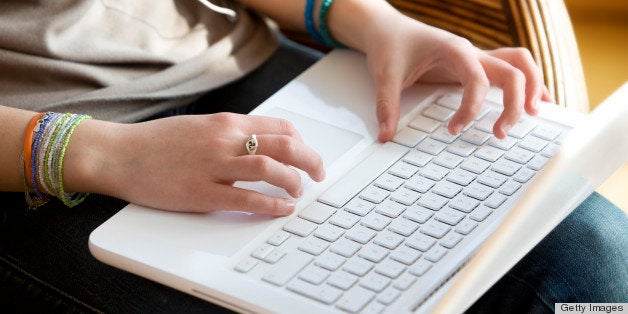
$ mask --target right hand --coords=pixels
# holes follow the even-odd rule
[[[76,149],[70,146],[65,160],[66,189],[84,192],[95,192],[120,198],[139,205],[175,211],[202,212],[229,210],[276,215],[290,215],[295,209],[295,200],[270,196],[232,186],[237,181],[264,181],[284,189],[295,199],[303,194],[300,175],[292,166],[303,170],[315,181],[322,181],[325,175],[321,157],[304,144],[299,134],[289,122],[275,118],[224,113],[208,115],[171,117],[142,123],[124,125],[94,120],[86,121],[77,128],[75,144]],[[256,134],[259,145],[256,155],[248,155],[244,144],[251,134]],[[99,129],[101,135],[90,143],[89,134],[97,134]]]

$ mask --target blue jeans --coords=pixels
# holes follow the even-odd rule
[[[89,233],[126,205],[124,201],[101,195],[91,195],[83,204],[69,209],[56,200],[33,212],[27,211],[22,193],[0,193],[0,309],[13,309],[19,312],[47,312],[184,313],[231,312],[223,308],[148,280],[101,263],[93,258],[86,247]],[[588,198],[472,307],[469,312],[509,313],[514,312],[552,312],[554,302],[628,302],[627,240],[628,222],[623,212],[595,192]],[[247,113],[282,86],[320,58],[321,54],[285,41],[280,50],[264,65],[243,79],[209,93],[191,105],[152,118],[157,118],[175,113],[209,113],[223,111]]]

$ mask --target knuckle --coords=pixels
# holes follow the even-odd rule
[[[249,210],[255,207],[257,203],[255,199],[254,194],[250,194],[249,193],[245,194],[240,196],[241,197],[236,198],[236,204],[235,204],[239,209],[244,210]]]
[[[280,140],[280,147],[281,147],[280,151],[282,151],[285,156],[293,156],[297,154],[298,150],[297,146],[295,142],[291,137],[287,136],[281,136],[279,142]]]
[[[253,157],[253,161],[252,165],[256,171],[257,171],[263,174],[267,174],[270,173],[272,167],[271,163],[271,159],[269,157],[262,155],[254,155],[256,156],[251,156]]]
[[[279,127],[283,132],[285,134],[292,137],[292,136],[296,136],[298,134],[296,129],[292,123],[284,119],[279,119],[278,122],[279,123]]]

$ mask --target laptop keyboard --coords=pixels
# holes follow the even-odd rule
[[[469,252],[462,253],[466,238],[480,232],[487,221],[504,209],[507,199],[521,190],[556,151],[565,133],[563,127],[525,116],[509,131],[506,140],[499,140],[492,136],[493,125],[501,113],[499,107],[486,102],[477,118],[458,135],[451,135],[445,126],[461,102],[460,94],[451,94],[442,97],[424,109],[388,143],[368,157],[305,209],[234,267],[238,272],[252,274],[271,284],[347,312],[379,313],[392,304],[406,291],[433,272],[430,283],[421,283],[422,295],[414,295],[418,304],[428,297],[469,258]],[[444,263],[448,259],[457,261]]]

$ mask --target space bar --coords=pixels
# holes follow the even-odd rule
[[[355,167],[319,197],[318,201],[337,208],[344,206],[349,200],[398,160],[409,150],[409,149],[392,142],[387,142],[385,144]]]

